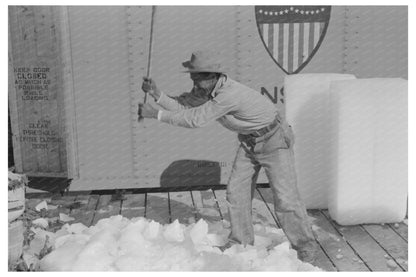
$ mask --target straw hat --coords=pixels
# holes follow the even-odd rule
[[[206,72],[225,73],[226,71],[222,64],[219,52],[208,50],[199,50],[192,53],[190,60],[184,62],[181,64],[189,70],[183,72],[195,73],[200,72]]]

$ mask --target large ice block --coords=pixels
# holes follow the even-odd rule
[[[295,135],[295,143],[294,147],[295,155],[295,162],[298,179],[298,184],[299,190],[307,208],[327,208],[327,192],[329,185],[328,167],[329,157],[328,149],[329,139],[329,127],[328,123],[330,119],[328,107],[329,101],[329,90],[331,81],[338,80],[355,79],[354,75],[344,74],[298,74],[286,76],[284,83],[286,102],[286,117],[290,125],[292,125]]]
[[[332,119],[331,166],[331,184],[329,192],[329,212],[332,218],[342,225],[347,225],[365,223],[388,223],[402,221],[406,215],[408,183],[407,176],[407,135],[407,81],[402,79],[389,79],[364,79],[332,82],[330,98]]]

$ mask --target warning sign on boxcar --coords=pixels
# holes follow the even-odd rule
[[[14,69],[15,77],[15,84],[16,90],[20,95],[22,100],[27,101],[45,101],[49,100],[48,90],[51,83],[50,76],[50,69],[47,67],[36,67],[32,68],[28,67],[18,67]]]
[[[21,142],[31,143],[30,146],[33,149],[48,149],[51,147],[50,143],[59,143],[63,142],[63,140],[56,131],[51,128],[50,125],[51,124],[50,120],[38,120],[38,121],[26,124],[28,125],[22,130],[22,134],[20,137]]]

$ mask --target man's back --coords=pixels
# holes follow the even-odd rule
[[[227,79],[221,88],[217,91],[217,95],[221,93],[229,94],[228,97],[232,97],[237,104],[235,109],[222,117],[217,120],[225,127],[233,131],[244,134],[260,129],[270,124],[275,118],[277,113],[277,109],[271,101],[256,91],[240,83],[229,78]]]
[[[162,93],[157,103],[168,111],[162,111],[159,120],[172,125],[190,128],[196,128],[204,126],[211,121],[216,120],[229,130],[242,134],[247,134],[267,126],[276,118],[277,111],[273,103],[258,92],[242,84],[231,79],[227,76],[223,74],[218,81],[210,96],[199,94],[197,89],[193,89],[190,93],[185,93],[178,97],[168,97]]]

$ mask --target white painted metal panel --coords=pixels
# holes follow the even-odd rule
[[[237,144],[236,135],[215,122],[204,128],[194,129],[188,129],[172,126],[152,120],[144,120],[143,124],[138,122],[137,147],[141,148],[145,179],[141,186],[145,187],[213,184],[226,183],[229,175]],[[233,28],[235,7],[182,7],[162,6],[157,8],[155,19],[151,75],[157,83],[160,89],[169,95],[176,96],[184,92],[189,92],[193,86],[188,73],[184,73],[183,62],[189,59],[193,51],[202,48],[214,48],[222,52],[226,66],[231,69],[230,74],[233,78],[234,65],[235,29]],[[134,49],[142,43],[140,39],[134,38],[130,41]],[[146,72],[138,72],[134,78],[141,81]],[[146,7],[149,15],[151,7]],[[152,98],[149,102],[154,103]],[[135,7],[131,9],[139,9]]]
[[[134,179],[132,134],[131,121],[136,119],[130,108],[130,95],[127,47],[127,33],[124,7],[69,7],[69,14],[74,82],[74,92],[78,151],[79,165],[79,179],[73,182],[70,189],[98,189],[115,187],[125,179]],[[92,187],[93,181],[98,181],[98,187]]]
[[[178,182],[188,176],[215,174],[214,180],[226,184],[237,144],[236,136],[215,122],[205,128],[192,130],[171,126],[152,120],[137,123],[137,102],[144,100],[140,87],[142,78],[146,73],[150,25],[151,7],[99,6],[70,6],[68,10],[69,47],[60,49],[72,53],[63,54],[65,64],[72,60],[71,70],[72,80],[66,75],[66,96],[72,103],[66,103],[68,114],[75,114],[69,126],[74,148],[71,175],[74,179],[70,189],[98,189],[132,187],[153,187],[161,185],[161,179],[167,180],[167,176],[178,176]],[[223,50],[225,65],[230,68],[229,76],[271,97],[284,117],[284,96],[281,91],[285,74],[270,57],[261,40],[256,22],[254,6],[161,6],[157,8],[154,30],[154,46],[152,56],[152,76],[164,92],[174,96],[190,90],[192,84],[187,74],[181,72],[183,68],[181,63],[189,58],[192,51],[201,47]],[[340,6],[333,6],[326,36],[311,62],[303,69],[301,73],[347,73],[358,68],[351,66],[355,59],[364,55],[356,49],[352,51],[348,40],[361,21],[353,21],[353,13]],[[375,9],[368,17],[375,17],[378,25],[360,37],[380,42],[379,29],[392,27],[389,37],[404,40],[404,19],[394,24],[378,15]],[[408,54],[394,53],[384,48],[379,49],[388,57],[382,65],[391,64],[402,77],[407,71],[407,61],[402,58]],[[376,71],[364,66],[365,74],[377,74],[388,75],[391,71],[385,66],[377,67],[379,60],[373,59],[372,64]],[[403,9],[395,8],[390,11],[393,18],[405,17]],[[266,176],[262,173],[257,182],[267,182]],[[356,43],[368,45],[367,41],[360,39]],[[354,8],[355,15],[360,13],[359,8]]]
[[[359,78],[386,77],[400,77],[408,79],[408,6],[348,6],[345,10],[345,18],[347,26],[345,30],[345,45],[346,71],[355,75]]]

